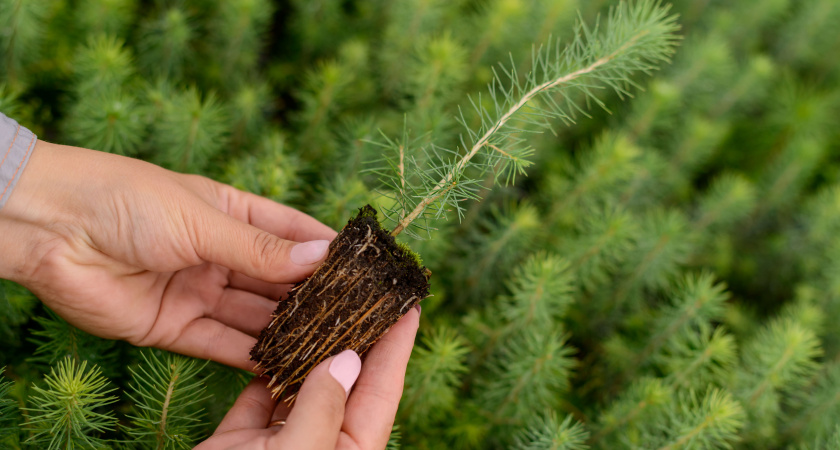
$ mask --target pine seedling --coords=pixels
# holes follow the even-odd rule
[[[237,149],[245,150],[250,148],[252,143],[259,139],[260,135],[265,134],[267,119],[272,108],[271,99],[271,92],[269,86],[264,83],[243,83],[236,92],[232,94],[231,105],[232,137],[232,145]]]
[[[410,65],[409,74],[406,84],[406,94],[412,99],[414,108],[423,116],[427,115],[431,107],[438,105],[441,101],[450,99],[467,77],[467,53],[464,47],[459,43],[448,32],[438,36],[429,36],[416,43],[415,56]]]
[[[196,32],[194,20],[187,11],[176,4],[160,10],[146,19],[140,27],[140,35],[137,42],[139,67],[148,75],[169,78],[176,80],[180,79],[191,60]]]
[[[220,79],[225,80],[244,75],[248,76],[255,72],[258,59],[262,50],[264,39],[274,11],[274,4],[269,0],[224,0],[218,2],[218,10],[211,25],[212,29],[218,31],[212,35],[211,54],[214,59],[218,57],[219,70],[218,75]]]
[[[64,124],[65,134],[76,144],[88,148],[125,155],[135,155],[145,137],[147,124],[143,112],[143,105],[126,88],[134,77],[133,57],[122,41],[107,35],[94,35],[89,38],[85,46],[78,51],[74,60],[75,83],[74,90],[77,98]]]
[[[643,441],[646,447],[661,450],[670,450],[700,448],[731,448],[739,439],[738,434],[746,421],[746,415],[742,406],[727,392],[719,389],[710,389],[701,400],[693,390],[677,396],[679,400],[670,404],[666,422],[652,423],[646,424]]]
[[[528,254],[542,229],[540,216],[537,208],[527,202],[502,209],[491,208],[489,217],[484,218],[464,239],[467,244],[467,249],[461,264],[456,265],[455,276],[460,282],[461,289],[456,292],[457,302],[464,303],[479,302],[501,291],[508,272]],[[489,273],[494,274],[494,279],[486,278]]]
[[[540,252],[532,256],[512,274],[508,282],[509,295],[500,299],[502,315],[512,330],[527,328],[549,331],[564,318],[572,301],[573,281],[568,261],[555,255]]]
[[[414,349],[406,374],[405,390],[400,403],[402,419],[407,422],[424,424],[433,423],[443,418],[457,406],[456,399],[462,376],[466,372],[465,359],[470,350],[464,340],[453,329],[446,327],[439,327],[422,336],[421,345]]]
[[[827,146],[818,140],[811,138],[799,138],[791,142],[777,159],[767,167],[758,184],[762,196],[765,200],[756,214],[760,217],[788,207],[799,198],[808,183],[815,175],[821,163],[827,155]]]
[[[514,439],[513,449],[518,450],[584,450],[590,448],[586,443],[589,437],[589,433],[582,424],[569,415],[560,421],[556,412],[552,411],[532,420],[528,428],[520,432]]]
[[[833,434],[840,419],[840,364],[835,362],[820,373],[814,386],[794,393],[793,409],[782,422],[782,432],[789,440],[796,439],[805,442],[816,440],[824,440]]]
[[[832,126],[833,120],[840,108],[840,95],[835,91],[813,84],[805,84],[794,78],[792,74],[786,73],[772,98],[776,101],[768,115],[768,124],[782,131],[777,140],[777,146],[781,147],[800,138],[818,140],[826,134],[833,135],[835,131]]]
[[[609,205],[602,207],[587,208],[577,224],[577,234],[558,243],[556,247],[570,262],[571,269],[574,273],[573,279],[576,285],[586,291],[591,292],[604,286],[635,247],[635,239],[639,230],[637,221],[632,215],[618,207]]]
[[[394,100],[408,90],[406,84],[412,75],[405,63],[404,56],[415,50],[418,41],[430,41],[435,36],[449,28],[449,23],[457,9],[457,2],[451,2],[443,0],[409,0],[388,3],[388,25],[383,34],[382,46],[378,51],[377,69],[384,92],[382,94],[385,98]],[[453,42],[454,46],[461,47],[457,42]]]
[[[567,339],[556,332],[523,328],[502,343],[481,372],[476,393],[479,403],[484,411],[492,416],[497,422],[523,425],[535,410],[555,407],[559,395],[569,389],[572,371],[578,363],[571,357],[576,351],[565,343]]]
[[[146,137],[146,124],[141,109],[143,107],[135,97],[119,87],[110,87],[91,92],[81,97],[72,109],[68,120],[65,124],[66,134],[70,139],[82,147],[124,155],[135,155]]]
[[[711,185],[699,200],[693,223],[694,229],[700,231],[710,230],[719,232],[727,229],[748,216],[756,207],[758,198],[755,186],[744,176],[732,173],[724,173],[712,181]]]
[[[117,397],[110,395],[114,390],[97,366],[87,367],[87,361],[78,362],[69,356],[58,362],[44,379],[45,387],[33,386],[33,392],[27,403],[31,406],[24,409],[28,416],[27,426],[32,433],[25,443],[49,449],[101,448],[107,445],[105,440],[100,437],[102,433],[114,430],[117,420],[108,406],[118,401]]]
[[[307,149],[306,156],[307,160],[313,161],[334,156],[337,145],[335,138],[329,126],[345,105],[346,100],[352,93],[352,89],[360,74],[360,67],[355,67],[342,60],[332,59],[319,63],[316,69],[306,73],[303,88],[296,94],[302,105],[300,111],[296,113],[294,118],[298,128],[302,129],[298,139],[298,145]]]
[[[698,330],[686,330],[668,340],[659,353],[652,357],[652,362],[667,376],[666,380],[674,386],[679,388],[704,389],[710,385],[718,387],[729,386],[738,362],[737,347],[734,337],[726,332],[723,327],[700,326]]]
[[[724,311],[724,306],[729,296],[722,283],[716,283],[714,277],[711,273],[706,272],[698,274],[687,274],[676,284],[674,297],[671,304],[654,320],[653,331],[647,343],[638,356],[638,362],[645,362],[651,356],[656,354],[662,347],[679,333],[693,330],[722,318]]]
[[[280,202],[287,202],[298,197],[298,187],[294,181],[299,178],[300,163],[295,156],[290,155],[286,147],[287,138],[278,130],[270,130],[262,136],[255,152],[236,159],[226,166],[224,177],[225,181],[238,189],[249,192]]]
[[[680,211],[655,209],[642,216],[639,228],[643,231],[638,235],[636,247],[624,264],[623,271],[626,275],[614,292],[614,300],[620,305],[639,289],[664,289],[676,276],[681,266],[687,262],[693,250],[695,237],[690,234],[688,222]],[[609,308],[615,308],[617,304],[612,304]]]
[[[196,173],[204,169],[212,157],[225,147],[229,133],[226,109],[213,93],[202,94],[195,86],[182,91],[177,92],[170,98],[163,99],[161,115],[152,125],[152,142],[155,152],[152,156],[154,160],[168,168],[184,172]]]
[[[638,323],[638,314],[653,315],[654,319],[648,322],[643,330],[636,330],[636,334],[646,336],[637,343],[625,336],[617,335],[609,339],[605,347],[605,352],[613,369],[620,369],[626,378],[631,379],[642,369],[646,368],[659,353],[665,345],[671,342],[683,333],[696,333],[711,322],[723,316],[724,304],[728,297],[722,284],[715,284],[713,276],[707,272],[699,275],[687,274],[675,283],[672,303],[659,314],[643,310],[625,320],[626,326],[632,330],[633,324]]]
[[[607,133],[597,139],[590,150],[582,152],[575,162],[564,168],[562,177],[549,175],[549,189],[552,201],[549,222],[565,225],[575,223],[580,216],[580,207],[597,205],[606,201],[614,200],[615,192],[619,192],[638,174],[641,150],[625,134]]]
[[[672,54],[676,39],[674,18],[667,15],[668,10],[651,1],[642,1],[632,4],[622,3],[612,10],[603,28],[591,29],[581,22],[577,25],[574,40],[562,51],[557,43],[534,51],[532,71],[521,81],[515,67],[501,67],[488,88],[493,107],[485,108],[481,97],[470,100],[481,123],[477,130],[462,112],[458,119],[466,130],[461,139],[460,151],[432,144],[418,149],[406,148],[404,142],[388,141],[389,152],[384,165],[373,170],[381,176],[387,194],[396,200],[397,207],[383,212],[387,220],[396,224],[391,234],[395,236],[410,228],[417,232],[428,231],[427,221],[443,218],[450,209],[461,217],[464,211],[462,201],[476,198],[480,189],[476,179],[466,173],[468,168],[477,168],[481,177],[489,171],[494,171],[497,180],[514,181],[517,174],[522,175],[528,164],[527,157],[533,152],[518,134],[524,130],[511,127],[520,120],[538,127],[551,128],[550,118],[571,124],[578,114],[585,114],[582,103],[571,100],[581,95],[587,102],[604,105],[596,95],[595,86],[611,88],[621,96],[629,95],[629,89],[637,84],[630,77],[636,72],[649,73]],[[417,159],[430,162],[425,168],[416,166]]]
[[[83,47],[79,49],[73,61],[74,76],[76,81],[75,92],[81,98],[92,93],[106,92],[110,89],[123,87],[135,73],[132,54],[125,46],[123,41],[115,37],[103,34],[90,36]]]
[[[636,380],[625,392],[599,412],[590,442],[597,448],[615,448],[620,445],[627,445],[628,441],[632,444],[640,444],[640,429],[647,423],[657,423],[663,415],[665,409],[673,400],[673,385],[665,384],[663,379],[642,377]]]
[[[131,377],[130,387],[127,395],[135,404],[136,410],[129,416],[132,425],[127,428],[127,433],[134,442],[146,448],[168,449],[173,448],[193,448],[197,439],[197,428],[202,426],[202,411],[200,404],[208,398],[203,381],[199,377],[206,364],[194,359],[168,353],[146,350],[141,353],[143,361],[139,366],[130,369]]]
[[[739,384],[744,390],[742,396],[747,407],[753,406],[767,393],[773,391],[793,391],[797,386],[801,386],[819,366],[817,359],[822,353],[819,341],[812,331],[791,320],[778,320],[762,330],[745,346],[742,357],[742,367],[738,374],[741,378]]]
[[[404,147],[408,139],[383,143],[389,153],[372,172],[379,174],[395,207],[383,208],[384,216],[395,225],[389,234],[383,230],[370,207],[364,207],[333,242],[326,260],[307,281],[293,289],[288,300],[279,303],[268,326],[264,329],[250,355],[269,376],[274,396],[295,388],[319,361],[348,347],[362,353],[428,293],[428,272],[406,248],[395,245],[392,239],[408,229],[411,233],[428,232],[430,220],[443,218],[451,208],[459,218],[464,214],[463,200],[476,199],[485,175],[513,182],[528,164],[526,157],[533,152],[518,135],[524,130],[515,126],[522,121],[536,127],[551,128],[550,118],[572,124],[577,114],[585,114],[584,103],[604,104],[596,95],[596,89],[609,88],[623,98],[636,83],[630,78],[637,73],[650,73],[672,53],[677,40],[675,18],[656,2],[643,0],[633,4],[622,3],[612,9],[603,29],[579,24],[572,42],[562,51],[557,43],[534,51],[532,70],[522,81],[514,67],[502,68],[489,87],[492,109],[485,108],[481,97],[471,101],[480,125],[476,129],[462,112],[458,119],[466,129],[456,150],[432,144],[417,149]],[[562,342],[544,342],[546,336],[523,336],[521,344],[533,351],[526,357],[549,352],[554,359],[538,374],[560,377],[572,359],[564,358]],[[528,397],[540,402],[558,386],[569,382],[558,379],[547,381],[537,374],[529,390],[541,392]],[[351,286],[339,302],[317,299],[339,285]],[[496,411],[511,409],[511,398],[486,400],[502,404]],[[312,339],[317,334],[327,335],[322,340]],[[511,349],[509,357],[520,356]]]
[[[50,310],[46,309],[47,315],[35,317],[35,320],[43,329],[31,331],[32,336],[29,340],[38,346],[28,360],[50,366],[62,360],[69,358],[76,362],[93,361],[100,363],[106,370],[113,367],[109,362],[117,357],[113,350],[115,341],[102,339],[89,334],[76,328]]]
[[[733,391],[750,416],[745,432],[746,439],[754,445],[764,445],[778,434],[776,420],[781,412],[782,394],[793,392],[808,382],[820,365],[817,360],[822,354],[819,341],[812,331],[793,321],[777,319],[757,333],[743,348],[741,368],[737,371]]]

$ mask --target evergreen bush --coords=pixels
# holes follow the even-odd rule
[[[612,53],[633,22],[649,37],[676,12],[681,42],[669,63],[660,62],[669,52],[647,40],[617,66],[563,87],[559,97],[539,96],[488,144],[518,152],[484,154],[462,176],[475,182],[434,204],[399,239],[409,243],[432,272],[432,297],[424,300],[420,334],[409,367],[391,448],[646,449],[709,448],[840,448],[840,332],[833,326],[840,311],[840,130],[834,123],[840,110],[839,3],[834,0],[731,1],[673,0],[670,11],[650,22],[634,22],[628,11],[662,10],[651,1],[507,0],[313,0],[0,0],[0,109],[47,140],[143,158],[177,171],[202,174],[298,208],[337,228],[367,202],[400,221],[419,204],[415,192],[431,192],[449,167],[476,145],[513,98],[544,82],[552,68],[572,72]],[[250,376],[227,367],[90,336],[66,323],[20,286],[0,280],[0,448],[187,448],[210,434]],[[400,155],[410,155],[414,178],[382,184],[382,170],[400,166]],[[555,53],[572,43],[569,60]]]

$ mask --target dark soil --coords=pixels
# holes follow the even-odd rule
[[[287,401],[293,400],[306,375],[323,360],[350,348],[362,355],[407,312],[428,295],[429,285],[425,270],[410,251],[397,245],[394,238],[381,228],[374,209],[368,205],[360,209],[359,215],[349,221],[330,246],[327,259],[312,276],[292,289],[287,299],[281,300],[272,316],[273,320],[260,334],[258,342],[251,351],[251,357],[271,380],[268,385],[274,398],[283,395]]]

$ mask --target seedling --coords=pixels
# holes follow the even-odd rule
[[[516,175],[524,175],[532,152],[524,136],[551,128],[553,120],[569,125],[593,103],[605,108],[596,91],[609,87],[621,97],[629,96],[631,87],[638,87],[632,78],[636,72],[649,73],[668,60],[677,43],[675,16],[668,14],[669,8],[655,1],[643,0],[633,3],[622,3],[610,11],[605,26],[577,24],[572,42],[565,47],[550,44],[533,51],[530,73],[521,78],[514,65],[500,67],[489,87],[489,96],[468,99],[475,111],[475,121],[460,112],[458,120],[464,128],[458,148],[447,148],[433,144],[418,146],[408,139],[407,131],[399,141],[385,139],[382,158],[371,171],[378,174],[393,207],[381,208],[387,223],[394,225],[390,233],[383,230],[372,207],[366,206],[348,223],[330,246],[328,258],[309,279],[291,289],[288,299],[280,301],[269,325],[262,332],[250,356],[269,379],[273,396],[292,401],[305,377],[319,362],[348,348],[362,354],[408,311],[428,295],[428,272],[410,250],[396,243],[395,237],[404,232],[413,237],[431,236],[432,223],[454,210],[460,219],[465,201],[479,199],[484,179],[491,175],[497,182],[514,183]]]

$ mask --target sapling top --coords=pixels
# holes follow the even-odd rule
[[[547,45],[533,52],[530,72],[521,80],[515,66],[500,68],[489,87],[490,108],[483,106],[488,97],[469,98],[477,116],[474,120],[460,113],[459,122],[465,127],[458,148],[452,149],[432,144],[415,148],[405,132],[401,141],[385,140],[386,156],[373,171],[380,176],[395,206],[382,208],[386,217],[396,225],[390,233],[383,230],[372,207],[364,207],[331,244],[327,260],[311,277],[291,290],[288,299],[281,301],[250,355],[269,378],[274,397],[286,391],[291,399],[307,374],[321,361],[348,348],[362,353],[428,294],[427,272],[409,249],[397,244],[394,237],[404,231],[419,237],[418,231],[431,231],[427,221],[440,218],[451,208],[462,214],[462,201],[477,198],[486,174],[510,183],[530,164],[527,158],[533,153],[523,136],[551,127],[552,118],[570,124],[592,102],[604,107],[595,90],[610,87],[622,97],[629,94],[635,72],[649,73],[672,55],[677,39],[675,17],[657,1],[643,0],[633,3],[622,3],[611,10],[605,23],[589,27],[581,22],[576,25],[571,43],[561,50],[560,44]]]
[[[675,33],[679,29],[674,15],[668,15],[669,7],[650,0],[644,0],[633,3],[621,3],[610,11],[605,27],[598,23],[593,27],[577,22],[572,42],[562,49],[559,40],[533,51],[531,70],[522,80],[512,62],[509,68],[501,64],[489,86],[490,109],[485,106],[485,97],[469,98],[478,120],[471,120],[461,112],[458,119],[464,130],[459,148],[451,149],[432,144],[415,150],[404,134],[402,140],[397,142],[387,139],[385,164],[373,169],[387,188],[384,192],[393,199],[396,207],[384,209],[385,216],[396,225],[390,233],[394,237],[404,231],[414,234],[411,228],[429,231],[427,226],[416,223],[441,218],[450,208],[462,214],[461,201],[477,198],[482,176],[491,170],[497,180],[514,181],[516,174],[524,174],[532,151],[523,135],[551,128],[553,118],[571,124],[578,113],[587,115],[583,106],[592,102],[604,107],[596,92],[606,87],[613,88],[621,98],[630,95],[629,88],[636,85],[632,78],[636,72],[649,73],[669,59],[679,38]],[[479,170],[473,177],[466,173],[471,167]]]

